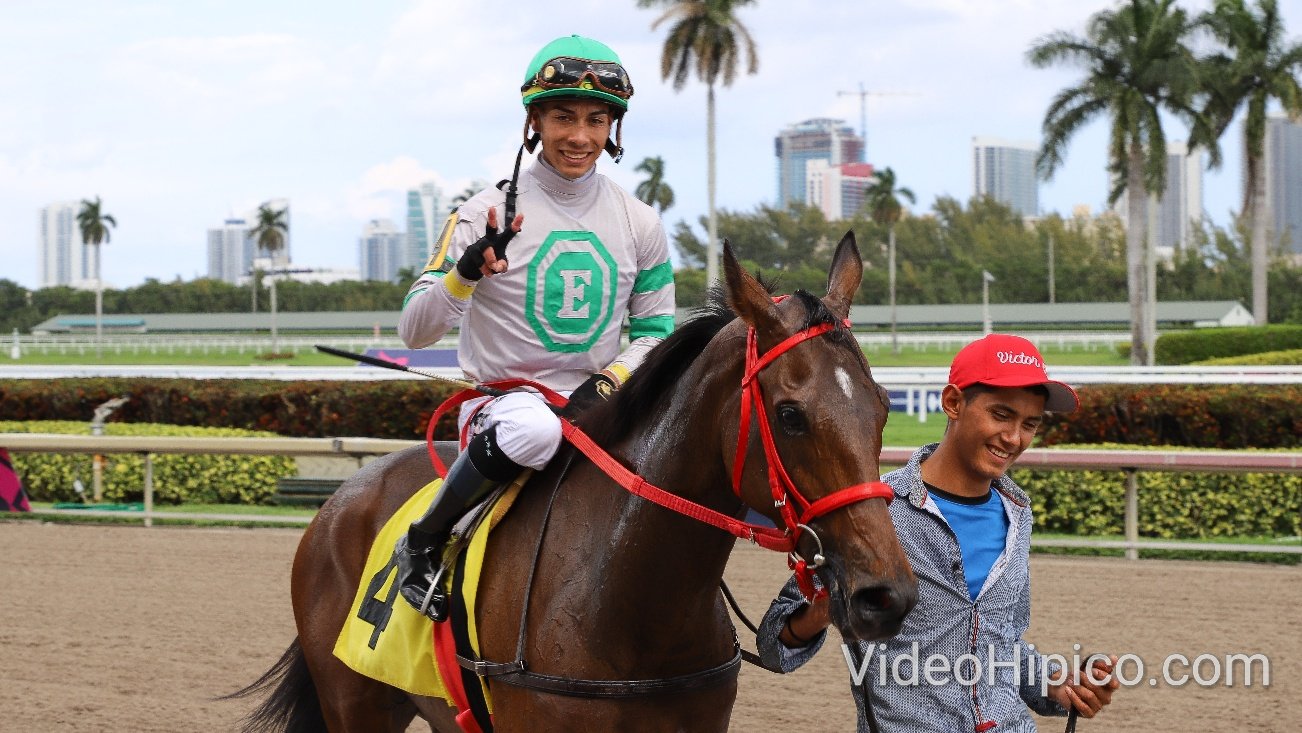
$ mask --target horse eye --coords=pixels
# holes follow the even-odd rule
[[[777,405],[777,413],[778,421],[784,431],[790,435],[798,435],[807,432],[807,423],[803,414],[799,408],[790,404]]]

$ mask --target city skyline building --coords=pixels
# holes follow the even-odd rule
[[[1172,141],[1167,144],[1166,185],[1163,194],[1158,198],[1156,216],[1150,220],[1155,226],[1152,233],[1152,241],[1159,256],[1167,257],[1194,245],[1195,237],[1203,217],[1203,173],[1205,152],[1197,149],[1190,155],[1186,141]],[[1128,198],[1124,193],[1114,206],[1124,225],[1128,220]]]
[[[360,279],[392,282],[396,280],[399,270],[405,267],[410,255],[408,248],[410,237],[397,230],[392,221],[388,219],[373,219],[364,226],[358,245]]]
[[[1264,213],[1268,223],[1268,235],[1272,243],[1285,242],[1289,253],[1296,258],[1302,255],[1302,123],[1291,121],[1283,115],[1272,115],[1267,118],[1262,175],[1265,179]],[[1246,159],[1243,180],[1246,186]]]
[[[1167,179],[1165,191],[1159,202],[1155,243],[1159,247],[1170,247],[1177,251],[1182,251],[1195,245],[1195,233],[1200,225],[1203,215],[1202,174],[1204,166],[1204,152],[1196,148],[1191,154],[1185,141],[1171,141],[1167,147]]]
[[[866,163],[847,163],[833,166],[825,159],[813,159],[806,164],[806,203],[820,209],[828,220],[842,220],[852,218],[862,208],[867,188],[871,185],[874,172],[873,165]]]
[[[1012,141],[986,136],[974,136],[972,140],[973,162],[973,193],[975,197],[988,196],[1008,206],[1021,217],[1034,217],[1039,215],[1039,180],[1035,163],[1039,145],[1033,142]]]
[[[784,209],[792,203],[808,203],[807,167],[812,160],[826,160],[829,167],[863,162],[863,138],[843,120],[828,118],[814,118],[783,128],[775,139],[775,153],[777,161],[777,191],[776,206]]]
[[[407,192],[407,218],[406,247],[402,260],[396,268],[409,267],[416,269],[423,268],[432,253],[435,239],[439,234],[443,222],[450,210],[441,190],[434,181],[429,181]]]
[[[264,270],[291,268],[292,264],[291,252],[293,228],[290,222],[290,201],[284,198],[272,198],[250,210],[243,216],[232,213],[225,218],[221,227],[207,229],[207,277],[234,284],[246,283],[250,273],[256,268]],[[254,241],[249,234],[258,218],[258,212],[263,206],[285,211],[285,222],[287,226],[282,247],[273,255]]]
[[[234,284],[238,284],[247,277],[247,273],[252,269],[254,245],[248,235],[250,228],[245,218],[231,216],[227,218],[220,227],[207,229],[208,278]]]
[[[65,286],[79,288],[94,288],[96,258],[100,255],[97,247],[85,244],[76,220],[80,202],[54,202],[39,211],[38,243],[41,265],[41,287]]]

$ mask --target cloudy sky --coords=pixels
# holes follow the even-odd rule
[[[603,159],[601,170],[630,188],[639,178],[631,168],[645,156],[661,155],[678,202],[665,219],[695,221],[705,210],[705,89],[697,82],[676,93],[658,75],[664,28],[650,29],[658,12],[637,9],[633,0],[572,0],[559,6],[494,0],[428,2],[409,0],[353,2],[6,0],[0,42],[0,276],[37,287],[37,213],[46,203],[100,196],[119,224],[104,257],[104,279],[116,287],[206,274],[206,229],[271,197],[291,199],[294,263],[304,266],[357,267],[357,238],[369,218],[402,218],[406,188],[435,179],[450,196],[476,181],[508,176],[524,118],[517,95],[524,68],[537,49],[556,36],[577,33],[599,38],[619,51],[637,87],[623,137],[628,153],[622,166]],[[1090,14],[1111,4],[1102,0],[912,0],[896,3],[813,0],[762,0],[738,13],[759,46],[760,70],[718,93],[719,205],[743,211],[774,200],[777,185],[773,139],[779,128],[814,116],[840,117],[859,127],[859,101],[838,91],[908,92],[868,101],[868,157],[873,164],[892,167],[926,210],[940,194],[966,199],[972,194],[970,144],[976,134],[1035,141],[1049,98],[1079,76],[1074,69],[1035,70],[1023,57],[1033,39],[1060,28],[1080,32]],[[1056,179],[1040,187],[1043,210],[1069,212],[1076,203],[1101,208],[1105,195],[1105,122],[1098,121],[1076,138]],[[1204,176],[1205,210],[1216,222],[1226,222],[1239,194],[1238,126],[1225,139],[1225,166]],[[1302,34],[1302,1],[1280,2],[1292,37]],[[1207,6],[1206,0],[1185,0],[1193,12]],[[1182,125],[1171,123],[1169,137],[1184,137]]]

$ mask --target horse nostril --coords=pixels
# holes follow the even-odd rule
[[[877,613],[890,612],[899,602],[890,586],[880,585],[858,591],[852,597],[853,607],[862,612]]]
[[[908,587],[890,583],[883,583],[862,589],[852,594],[850,607],[851,613],[859,622],[888,636],[896,632],[916,603],[916,591]]]

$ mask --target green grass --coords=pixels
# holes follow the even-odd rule
[[[944,432],[946,421],[943,415],[938,413],[929,414],[927,422],[923,423],[919,422],[916,416],[911,416],[901,412],[892,412],[887,421],[883,434],[883,446],[916,448],[926,444],[939,441]]]
[[[872,367],[948,367],[960,347],[944,349],[934,346],[921,350],[908,346],[902,347],[900,355],[892,354],[889,346],[866,346],[863,351]],[[1046,363],[1051,366],[1125,366],[1130,363],[1113,348],[1099,347],[1092,351],[1079,346],[1061,349],[1054,345],[1046,344],[1040,349]]]
[[[167,518],[168,514],[190,513],[311,518],[317,513],[315,507],[263,505],[194,504],[179,505],[155,505],[153,523],[182,526],[296,527],[305,526],[300,524],[235,520],[197,520],[185,518]],[[0,514],[2,519],[80,523],[143,524],[143,514],[137,511],[122,511],[115,515],[99,517],[73,515],[10,513]],[[48,510],[53,508],[54,502],[31,501],[32,509]],[[96,509],[95,504],[86,504],[76,508],[83,509]]]

